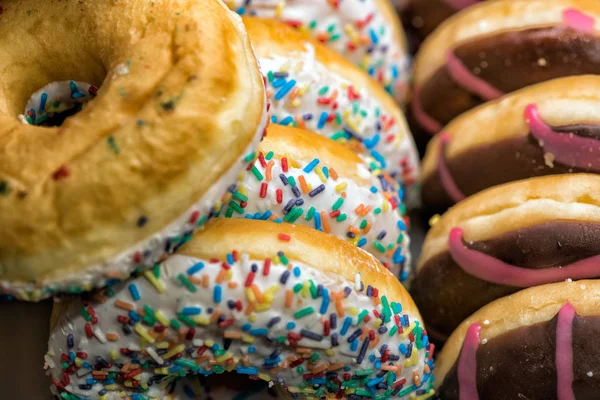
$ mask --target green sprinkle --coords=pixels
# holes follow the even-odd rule
[[[331,137],[330,135],[330,139],[334,140],[345,139],[346,137],[346,133],[342,131],[337,131],[339,132],[335,132]]]
[[[296,283],[298,284],[294,285],[293,289],[294,293],[298,293],[302,290],[303,286],[301,283]]]
[[[402,397],[408,394],[414,390],[416,389],[416,387],[415,385],[411,385],[411,386],[399,392],[397,396]]]
[[[319,89],[318,93],[319,95],[323,95],[327,93],[329,89],[329,87],[328,86],[324,86],[320,89]]]
[[[310,284],[310,292],[313,299],[316,299],[318,294],[317,289],[317,288],[315,285],[313,280],[309,280]]]
[[[255,157],[255,152],[252,152],[250,153],[244,157],[244,162],[248,162],[252,161]]]
[[[180,323],[175,319],[172,319],[168,322],[170,322],[170,326],[176,330],[179,330],[181,327]]]
[[[332,35],[329,39],[330,42],[332,42],[337,40],[342,36],[339,34],[336,34]]]
[[[152,308],[145,304],[143,308],[146,314],[153,318],[155,318],[155,314]]]
[[[85,307],[82,307],[82,309],[81,313],[86,321],[91,321],[92,317],[91,316],[88,312]]]
[[[308,25],[308,26],[310,29],[314,29],[317,25],[317,21],[316,20],[312,20]]]
[[[305,373],[304,372],[304,368],[302,366],[298,366],[296,369],[297,372],[301,374]]]
[[[296,182],[294,177],[293,176],[289,176],[288,178],[289,184],[292,186],[290,187],[294,187],[296,186]]]
[[[318,353],[315,352],[311,354],[310,363],[314,364],[315,363],[319,360],[320,357]]]
[[[231,209],[235,211],[239,214],[243,214],[244,212],[243,208],[241,208],[241,206],[234,201],[232,199],[228,204],[230,208]]]
[[[343,124],[342,123],[342,117],[340,113],[338,112],[336,112],[336,123],[339,125]]]
[[[358,318],[357,324],[361,324],[364,319],[368,314],[368,311],[366,310],[364,310],[359,313]]]
[[[197,289],[189,279],[182,273],[181,272],[178,276],[179,281],[191,292],[194,293],[198,290]]]
[[[246,202],[248,199],[248,197],[242,194],[237,191],[236,191],[234,192],[233,193],[233,197],[241,201]]]
[[[269,82],[273,82],[274,78],[274,73],[271,71],[270,70],[267,74],[267,78]]]
[[[119,154],[120,152],[120,150],[117,144],[116,143],[115,139],[113,136],[109,136],[107,140],[108,144],[111,149],[115,154]]]
[[[375,208],[373,212],[377,215],[381,213],[381,208],[377,207],[378,208]]]
[[[332,208],[334,211],[339,209],[342,205],[344,203],[344,199],[340,197],[334,204],[332,207]]]
[[[303,309],[298,311],[294,314],[295,319],[299,319],[314,313],[314,308],[312,307],[307,307]]]
[[[345,214],[340,214],[336,219],[337,222],[342,222],[347,219],[347,215]]]
[[[161,277],[160,269],[160,265],[159,264],[155,264],[153,268],[153,273],[154,275],[157,279]]]
[[[399,303],[396,302],[392,302],[391,305],[392,311],[393,309],[394,314],[399,314],[402,310],[402,308]]]
[[[384,246],[378,241],[377,240],[373,242],[374,245],[379,252],[384,253],[386,250]]]
[[[255,176],[258,181],[262,181],[263,180],[263,176],[260,171],[259,171],[255,165],[254,165],[251,170],[252,174]]]
[[[367,225],[367,221],[366,220],[362,220],[360,225],[360,229],[364,229]]]
[[[269,151],[265,157],[265,160],[270,161],[274,155],[274,152],[273,151]]]
[[[289,261],[285,255],[283,254],[282,253],[279,257],[281,262],[282,262],[282,264],[286,265],[290,262]]]
[[[384,322],[389,322],[391,317],[392,311],[391,311],[389,303],[387,297],[384,295],[385,296],[381,296],[381,300],[383,307],[383,314],[385,318]]]
[[[190,327],[195,328],[197,325],[192,319],[182,313],[178,313],[177,316],[178,319]]]
[[[309,221],[311,220],[316,210],[315,209],[312,205],[309,209],[309,210],[305,217],[306,220]]]
[[[400,233],[396,242],[397,244],[401,244],[404,238],[404,236],[401,232],[401,235]]]
[[[355,375],[360,376],[368,376],[372,374],[373,374],[374,370],[372,369],[359,369],[355,371]]]
[[[226,218],[231,218],[233,214],[234,210],[232,208],[228,208],[226,212]]]

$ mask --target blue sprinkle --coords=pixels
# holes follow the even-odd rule
[[[301,271],[299,267],[297,267],[297,266],[293,268],[293,273],[295,277],[299,277],[301,275]]]
[[[365,245],[367,243],[367,239],[363,237],[363,238],[360,239],[357,244],[357,247],[361,247]]]
[[[312,160],[303,170],[305,173],[309,173],[313,171],[313,170],[320,161],[318,158],[316,158]]]
[[[45,109],[46,104],[48,96],[47,93],[43,92],[41,96],[39,109],[38,110],[40,113],[44,111]]]
[[[132,283],[128,285],[128,288],[132,297],[134,301],[138,301],[140,298],[140,294],[137,287],[134,283]]]
[[[226,259],[227,257],[227,263],[231,265],[235,262],[232,254],[227,254]]]
[[[397,225],[402,231],[406,231],[407,228],[406,227],[405,223],[401,220],[400,219],[397,223]]]
[[[291,321],[287,323],[286,328],[289,330],[293,330],[295,327],[296,326],[294,322],[292,321]]]
[[[321,113],[317,126],[318,129],[322,129],[324,127],[328,117],[328,113],[324,111],[324,112]]]
[[[370,34],[371,40],[373,44],[378,44],[378,38],[374,30],[372,29],[370,29]]]
[[[350,348],[352,352],[353,350],[353,352],[357,350],[358,346],[358,339],[354,339],[351,343]]]
[[[257,368],[253,367],[247,367],[241,366],[236,369],[237,373],[242,374],[253,375],[257,375],[259,371],[258,370]]]
[[[296,81],[292,79],[293,80],[288,81],[274,96],[275,100],[280,100],[289,93],[290,90],[295,86],[296,82]]]
[[[250,334],[254,336],[265,336],[269,333],[268,332],[267,328],[256,328],[250,330]]]
[[[286,81],[286,79],[284,78],[278,78],[272,82],[272,86],[275,88],[279,88],[285,85]]]
[[[222,287],[219,285],[217,285],[216,287],[215,285],[213,297],[215,303],[220,303],[222,299]]]
[[[287,117],[280,121],[279,124],[283,126],[286,126],[292,123],[293,121],[293,117],[291,116],[287,116]]]
[[[350,326],[352,321],[351,317],[346,317],[344,321],[343,325],[340,331],[340,333],[342,336],[346,335],[347,332]]]
[[[253,326],[249,323],[247,323],[242,326],[242,330],[246,332],[250,330],[252,327]]]
[[[378,189],[374,186],[373,185],[370,189],[371,192],[375,194],[376,193],[378,192]]]
[[[189,275],[193,275],[198,272],[204,268],[204,263],[200,262],[197,263],[192,266],[193,267],[188,268],[187,273]]]
[[[188,315],[197,315],[201,314],[201,308],[199,307],[185,307],[182,309],[182,313],[187,316]]]

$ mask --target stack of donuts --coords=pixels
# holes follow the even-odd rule
[[[598,362],[600,355],[595,347],[600,313],[597,297],[600,274],[600,130],[599,97],[600,2],[579,0],[504,0],[477,2],[412,0],[401,11],[423,41],[416,55],[409,122],[424,158],[421,180],[422,214],[431,225],[424,242],[410,290],[422,314],[431,339],[443,348],[438,354],[434,385],[440,399],[596,399],[600,392]]]
[[[408,212],[419,203],[420,159],[402,110],[407,101],[410,59],[400,22],[389,1],[331,2],[312,1],[287,7],[264,1],[224,3],[218,0],[133,0],[125,2],[41,2],[33,0],[8,0],[0,6],[0,288],[4,306],[54,298],[47,352],[43,361],[51,394],[61,399],[224,399],[228,398],[359,399],[425,399],[433,396],[434,348],[425,325],[405,286],[412,278]],[[32,398],[16,368],[0,380],[2,398]]]
[[[600,330],[600,80],[600,4],[595,0],[405,0],[305,0],[301,2],[186,0],[68,2],[9,0],[0,4],[0,257],[0,292],[3,308],[53,299],[53,312],[42,317],[50,333],[36,335],[49,345],[36,363],[18,362],[27,370],[44,367],[47,394],[63,400],[289,399],[591,399],[600,397],[600,355],[596,341]],[[0,398],[38,398],[27,391],[32,382],[15,367],[0,376]],[[19,323],[0,324],[7,349],[19,347]],[[415,230],[411,221],[430,223],[427,232]]]

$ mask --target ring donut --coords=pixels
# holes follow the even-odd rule
[[[600,80],[598,76],[587,75],[561,78],[528,87],[476,108],[459,116],[443,129],[442,135],[437,135],[430,141],[423,164],[422,187],[423,204],[432,212],[441,212],[466,197],[492,186],[536,176],[577,172],[587,172],[600,173]]]
[[[600,3],[594,0],[501,0],[485,2],[467,9],[451,18],[437,29],[425,42],[417,55],[415,65],[415,87],[411,109],[415,123],[414,134],[425,142],[426,131],[430,134],[436,133],[456,116],[484,102],[496,99],[506,93],[548,80],[567,76],[600,73],[600,59],[596,56],[600,43]]]
[[[600,320],[600,282],[596,280],[583,280],[575,282],[563,282],[531,288],[495,301],[468,318],[452,335],[441,352],[437,361],[435,381],[441,398],[450,400],[467,399],[487,399],[491,400],[508,399],[596,399],[600,390],[600,375],[598,371]]]
[[[226,0],[231,9],[243,15],[278,19],[299,30],[341,54],[348,60],[362,69],[383,86],[402,105],[407,101],[410,61],[405,34],[395,11],[390,2],[386,0],[346,0],[342,1],[318,0],[279,2],[268,0]]]
[[[345,60],[339,55],[284,24],[276,21],[245,17],[244,21],[259,59],[261,70],[267,78],[267,94],[271,103],[271,122],[308,129],[338,141],[346,142],[357,152],[367,153],[379,163],[388,174],[406,186],[411,186],[419,175],[418,156],[413,140],[402,113],[389,95],[363,72]]]
[[[69,392],[77,396],[94,399],[102,395],[123,393],[125,397],[142,392],[146,396],[164,398],[162,385],[186,374],[212,375],[230,371],[272,382],[289,392],[310,399],[320,399],[326,395],[353,398],[353,394],[407,399],[409,395],[432,395],[433,350],[414,303],[397,279],[369,254],[339,239],[303,226],[239,219],[213,219],[174,255],[141,276],[119,284],[87,300],[77,299],[56,309],[46,359],[54,393]]]
[[[432,337],[443,340],[468,316],[489,302],[527,287],[573,279],[587,279],[600,277],[600,176],[593,174],[566,174],[535,178],[511,183],[485,190],[456,205],[443,215],[428,232],[411,286],[411,293],[423,316]]]
[[[114,6],[106,2],[65,3],[57,7],[33,0],[3,4],[0,27],[0,70],[0,208],[0,291],[25,300],[37,300],[58,292],[76,293],[126,278],[133,270],[152,266],[163,255],[186,241],[194,230],[205,221],[247,162],[246,157],[255,150],[266,124],[266,102],[263,82],[247,35],[240,19],[217,0],[133,1]],[[52,82],[73,83],[81,95],[79,81],[101,88],[85,108],[58,127],[22,123],[18,118],[32,93],[42,96],[37,90]],[[50,84],[44,107],[51,107],[61,90]],[[52,29],[42,29],[39,15],[52,23]],[[73,20],[85,28],[73,31]],[[27,52],[19,44],[27,37]],[[180,11],[163,13],[165,7]]]
[[[388,269],[403,282],[408,278],[411,268],[411,259],[409,249],[410,240],[407,234],[406,211],[394,180],[377,168],[377,164],[356,155],[345,146],[308,131],[272,124],[259,148],[258,157],[249,172],[245,173],[231,201],[222,208],[220,215],[231,218],[249,218],[301,224],[335,235],[371,253]]]

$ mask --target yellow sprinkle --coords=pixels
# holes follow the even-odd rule
[[[400,334],[401,339],[405,339],[414,329],[416,326],[416,324],[413,320],[407,330],[406,328],[402,334]]]
[[[253,291],[252,292],[251,288],[246,288],[245,290],[247,298],[248,298],[249,302],[254,303],[256,303],[256,298]]]
[[[160,368],[155,368],[154,370],[155,374],[160,375],[168,375],[169,373],[168,367],[164,367]]]
[[[301,102],[299,98],[295,98],[292,102],[291,105],[295,108],[299,107],[301,104]]]
[[[226,352],[226,353],[220,356],[216,357],[215,356],[215,360],[219,363],[223,362],[231,358],[232,356],[232,354],[228,352]]]
[[[326,354],[331,357],[335,355],[335,354],[334,350],[330,348],[331,349],[327,349],[326,352]]]
[[[254,341],[254,337],[250,335],[246,334],[243,334],[242,337],[242,341],[246,343],[253,343]]]
[[[347,311],[349,314],[354,315],[358,315],[359,311],[358,309],[354,307],[350,307]]]
[[[225,280],[228,281],[232,279],[232,272],[234,272],[230,269],[231,270],[227,270],[225,274]]]
[[[165,341],[164,341],[156,344],[156,348],[163,349],[168,349],[169,345],[169,343]]]
[[[284,2],[280,2],[276,5],[275,16],[276,17],[281,17],[282,14],[285,7],[285,3]]]
[[[241,194],[245,196],[248,196],[248,192],[245,186],[239,186],[238,191]]]
[[[155,313],[156,320],[164,327],[168,327],[170,326],[170,322],[160,310],[156,310]]]
[[[148,333],[140,323],[138,323],[134,325],[134,329],[142,338],[148,342],[153,344],[156,340],[151,336]]]
[[[172,349],[166,353],[162,356],[163,359],[167,359],[175,355],[184,351],[185,349],[185,345],[183,344],[179,344],[181,345],[176,346]]]
[[[268,303],[264,303],[256,306],[255,311],[258,312],[263,312],[271,309],[271,305]]]
[[[302,297],[307,298],[310,296],[310,285],[308,281],[305,281],[302,289],[301,292]]]
[[[81,359],[78,356],[75,360],[75,365],[79,368],[81,367],[83,363]]]
[[[373,327],[374,329],[378,329],[381,325],[382,322],[381,319],[378,318],[373,321]]]
[[[433,227],[438,222],[441,217],[439,214],[435,214],[429,219],[429,223],[430,227]]]
[[[144,275],[148,281],[152,284],[159,293],[163,293],[165,290],[164,284],[154,276],[153,272],[149,270],[148,270],[144,272]]]
[[[248,316],[248,320],[251,322],[255,322],[257,317],[255,313],[254,312],[252,313]]]
[[[304,85],[306,86],[303,86],[299,89],[298,94],[299,96],[303,96],[306,92],[308,90],[308,86]]]
[[[435,394],[435,390],[433,389],[431,389],[426,393],[418,396],[413,392],[411,395],[410,399],[419,400],[423,400],[427,399],[431,397]]]
[[[119,357],[119,352],[115,349],[111,349],[110,351],[110,355],[112,360],[117,360]]]
[[[413,348],[412,355],[411,354],[411,359],[412,365],[418,365],[419,358],[417,350]]]
[[[231,372],[237,366],[239,362],[239,358],[237,357],[236,356],[233,360],[233,362],[226,367],[226,371]]]
[[[321,168],[315,168],[313,171],[319,176],[320,180],[324,183],[328,180],[327,179],[323,172]]]
[[[210,324],[210,319],[209,317],[196,315],[192,317],[192,320],[198,324],[201,325],[205,326]]]
[[[300,169],[298,168],[300,168],[300,164],[295,160],[291,160],[290,165],[294,168]]]
[[[335,188],[337,192],[343,191],[343,190],[347,188],[347,182],[343,182],[339,184],[335,186]]]
[[[411,359],[406,359],[404,363],[404,367],[408,368],[408,366],[409,368],[412,364],[410,360]]]
[[[387,212],[389,209],[389,202],[385,200],[384,199],[382,206],[382,208],[381,206],[383,212]]]
[[[270,376],[264,373],[260,372],[257,376],[261,379],[265,381],[270,382],[271,380]]]

